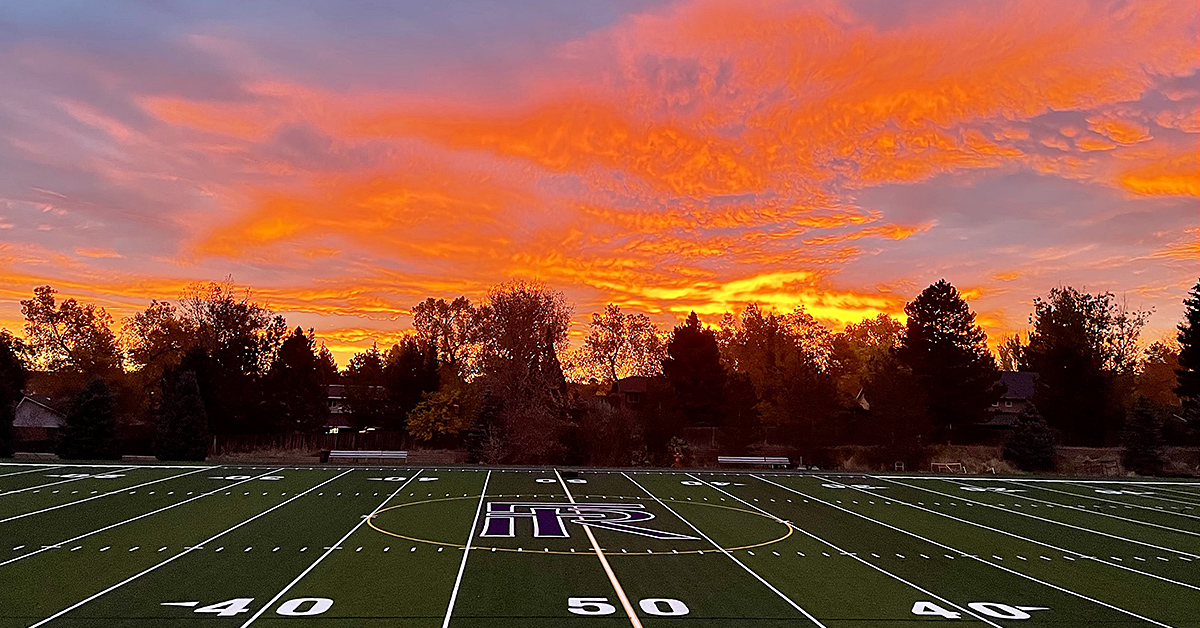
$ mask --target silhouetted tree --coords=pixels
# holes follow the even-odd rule
[[[652,322],[645,314],[626,314],[616,305],[608,304],[603,313],[593,313],[584,345],[577,357],[577,369],[583,378],[590,378],[609,385],[622,378],[634,376],[648,377],[660,373],[665,350],[664,344]]]
[[[114,459],[119,457],[116,446],[116,421],[114,413],[114,400],[112,390],[102,379],[95,377],[72,399],[60,436],[57,453],[64,459]]]
[[[28,374],[19,356],[23,348],[21,341],[5,330],[0,330],[0,458],[12,456],[14,444],[13,427],[15,405],[21,400]]]
[[[880,314],[873,318],[864,319],[859,323],[847,325],[843,331],[833,334],[830,341],[831,352],[830,361],[830,371],[835,380],[839,399],[843,405],[849,405],[865,385],[870,361],[881,356],[888,355],[897,344],[904,330],[904,324],[885,314]]]
[[[156,458],[165,461],[200,461],[206,459],[209,445],[208,420],[195,372],[184,371],[179,373],[168,372],[162,379],[162,398],[154,446]]]
[[[270,426],[263,426],[276,431],[305,431],[320,427],[328,415],[327,391],[321,382],[314,340],[311,331],[307,334],[299,326],[282,344],[264,382],[268,401],[268,415],[271,421]]]
[[[1003,453],[1005,459],[1011,462],[1020,469],[1027,471],[1049,471],[1055,468],[1056,445],[1053,433],[1034,405],[1030,402],[1018,416],[1014,431],[1009,437],[1004,446]]]
[[[925,394],[927,413],[938,440],[951,440],[953,426],[975,423],[984,417],[987,408],[1003,394],[1003,389],[997,386],[999,375],[994,359],[986,345],[986,334],[975,322],[975,315],[953,286],[943,279],[931,285],[904,308],[908,317],[904,336],[897,350],[897,355],[919,380]]]
[[[1200,434],[1200,281],[1191,290],[1185,302],[1184,321],[1178,325],[1179,359],[1179,367],[1176,371],[1178,386],[1174,389],[1183,404],[1184,414],[1195,433]]]
[[[1124,414],[1126,392],[1132,389],[1134,359],[1128,355],[1137,338],[1147,313],[1127,310],[1118,304],[1110,294],[1086,294],[1069,287],[1052,289],[1047,299],[1035,298],[1034,328],[1022,353],[1024,369],[1039,373],[1034,399],[1051,426],[1061,431],[1069,444],[1101,445],[1116,436]]]
[[[1144,397],[1139,397],[1125,422],[1124,436],[1121,454],[1123,467],[1142,475],[1158,475],[1162,473],[1165,463],[1164,457],[1161,418],[1155,410],[1154,404]]]
[[[717,426],[722,424],[725,405],[725,389],[726,373],[721,363],[720,351],[714,330],[701,324],[695,312],[691,312],[683,325],[675,326],[667,348],[667,357],[663,363],[663,371],[675,392],[678,406],[689,424]]]
[[[762,425],[757,407],[758,401],[753,383],[746,373],[731,373],[726,380],[725,407],[723,411],[723,422],[721,426],[722,444],[725,453],[736,455],[747,453],[748,447],[763,437]]]
[[[49,286],[41,286],[34,289],[34,298],[21,301],[22,311],[26,318],[25,333],[28,352],[33,363],[48,371],[73,374],[86,378],[112,375],[122,370],[122,354],[115,335],[111,329],[111,318],[104,309],[91,304],[82,304],[73,299],[56,302],[56,291]]]
[[[407,337],[390,349],[384,358],[383,375],[383,382],[386,404],[386,426],[396,429],[404,429],[407,415],[422,401],[424,394],[438,391],[440,383],[439,368],[436,351],[433,346],[413,337]],[[457,380],[454,367],[447,365],[448,375]]]
[[[395,427],[389,419],[384,356],[374,344],[370,349],[356,354],[351,357],[342,375],[345,388],[346,405],[356,423],[361,426],[382,426]]]
[[[442,299],[429,298],[413,307],[413,325],[422,344],[433,346],[439,359],[452,367],[456,375],[466,377],[471,366],[464,363],[468,357],[468,350],[477,339],[477,335],[483,322],[483,312],[474,306],[468,298],[460,296],[449,302]]]

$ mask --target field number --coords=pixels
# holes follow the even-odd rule
[[[232,475],[228,476],[216,476],[210,477],[210,479],[221,480],[239,481],[246,480],[255,479],[256,476],[244,475]],[[257,477],[257,479],[267,481],[275,481],[284,479],[284,476],[276,476],[269,475],[265,476]]]
[[[1006,493],[1025,492],[1025,489],[1012,489],[1004,487],[988,487],[966,486],[961,486],[960,489],[965,491],[976,492],[987,492]]]
[[[883,490],[887,488],[883,486],[875,486],[867,484],[851,484],[851,485],[832,483],[824,483],[821,487],[833,489],[844,489],[849,488],[865,490]]]
[[[997,619],[1014,620],[1024,620],[1032,617],[1027,611],[1049,610],[1045,607],[1012,606],[1006,604],[991,602],[972,602],[966,605],[972,610],[982,615]],[[949,619],[961,619],[961,613],[948,610],[933,602],[925,601],[917,601],[912,608],[912,614],[922,616],[937,616]]]
[[[97,479],[114,479],[124,477],[124,474],[99,474],[93,475],[85,473],[70,473],[66,474],[47,474],[46,477],[74,479],[90,478]]]
[[[550,484],[557,483],[559,480],[552,478],[537,478],[534,482],[546,484]],[[564,480],[565,482],[575,484],[586,484],[588,480],[581,478],[572,478]]]
[[[616,607],[604,597],[570,597],[568,601],[568,611],[574,614],[588,616],[599,616],[610,615],[616,613]],[[678,616],[687,615],[690,611],[682,601],[668,598],[646,598],[639,601],[640,609],[647,614],[657,616]]]
[[[283,602],[276,610],[277,614],[285,616],[294,616],[298,617],[319,615],[327,611],[332,607],[333,601],[328,598],[296,598]],[[227,617],[236,616],[250,611],[254,598],[235,598],[193,609],[193,613],[210,614],[221,617]],[[168,606],[194,606],[200,602],[168,602],[161,605]]]
[[[1138,491],[1128,490],[1106,489],[1095,489],[1095,492],[1100,494],[1119,495],[1136,495],[1141,496],[1154,494],[1151,492]]]
[[[714,486],[728,486],[732,485],[737,486],[744,486],[744,484],[719,481],[712,481],[707,483],[707,484]],[[680,481],[682,485],[691,486],[705,486],[705,482],[690,480]]]

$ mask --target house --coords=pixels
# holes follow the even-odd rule
[[[327,403],[330,414],[336,415],[339,414],[345,414],[349,412],[347,405],[346,394],[346,387],[342,384],[329,384],[326,386],[327,392]]]
[[[55,408],[49,398],[36,395],[26,394],[17,404],[14,409],[13,434],[16,442],[21,443],[23,448],[30,448],[26,445],[51,446],[56,441],[59,431],[65,424],[65,414]]]
[[[642,376],[633,376],[617,380],[610,391],[608,396],[610,400],[615,399],[614,405],[622,406],[632,409],[637,409],[643,403],[651,378]]]
[[[1017,416],[1028,407],[1035,391],[1035,384],[1038,377],[1038,373],[1028,372],[1003,371],[1000,375],[1000,380],[1007,388],[1001,399],[993,403],[991,407],[991,418],[980,426],[991,428],[1010,429],[1016,424]]]

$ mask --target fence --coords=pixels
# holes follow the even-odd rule
[[[375,431],[363,433],[355,431],[348,431],[335,434],[292,433],[288,434],[235,434],[214,436],[210,455],[255,452],[269,450],[302,451],[314,454],[322,450],[344,449],[349,450],[359,449],[372,450],[400,450],[411,449],[411,439],[400,432]]]

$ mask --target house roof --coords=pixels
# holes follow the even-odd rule
[[[65,415],[49,405],[51,399],[38,396],[26,395],[16,404],[13,427],[32,427],[55,428],[61,427],[65,422]]]
[[[1005,371],[1000,373],[1000,381],[1007,386],[1007,391],[1003,394],[1003,399],[1010,400],[1028,400],[1034,395],[1035,389],[1035,383],[1038,377],[1038,373],[1030,372]]]
[[[650,378],[641,376],[634,376],[620,379],[616,382],[618,391],[622,393],[643,393],[647,391],[648,385]]]

